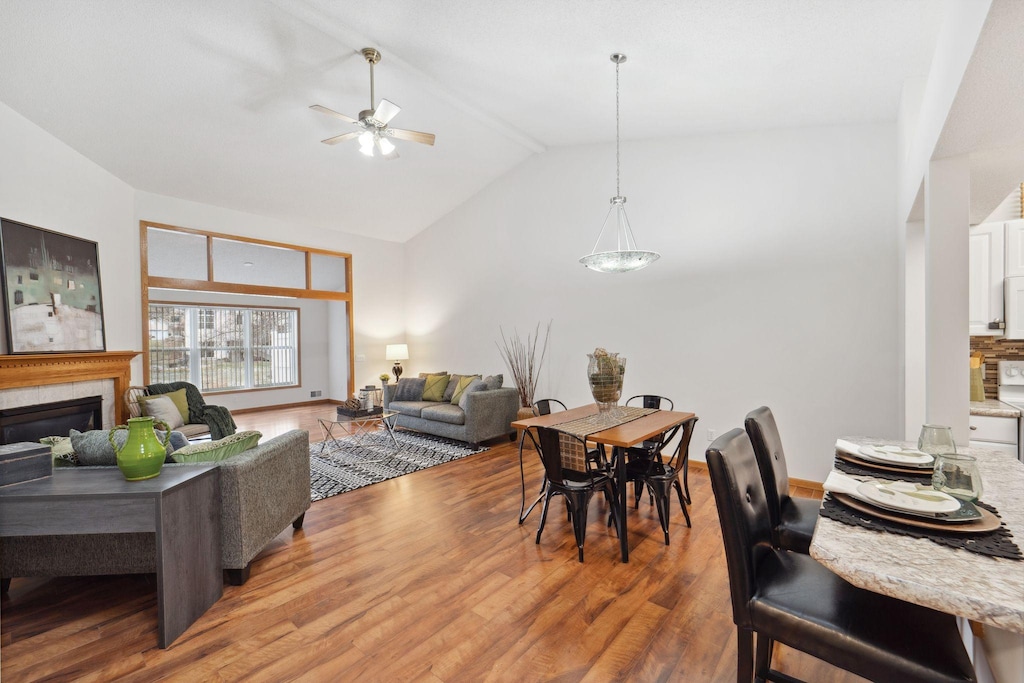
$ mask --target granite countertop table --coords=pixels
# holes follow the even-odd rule
[[[1024,635],[1024,562],[986,556],[937,544],[927,539],[913,538],[853,526],[819,516],[810,550],[811,556],[856,586]],[[1011,456],[989,448],[957,449],[977,457],[983,484],[982,501],[995,506],[1017,545],[1024,551],[1024,464]],[[858,437],[843,437],[850,441],[863,444],[889,444],[917,447],[909,442]]]

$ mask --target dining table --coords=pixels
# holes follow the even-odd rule
[[[817,522],[810,548],[810,556],[855,586],[964,618],[993,629],[1006,642],[1007,635],[1014,644],[1013,658],[1019,657],[1024,640],[1024,560],[990,556],[934,542],[926,537],[916,537],[856,526],[821,515]],[[983,488],[979,501],[993,507],[1018,548],[1024,548],[1024,464],[1011,455],[989,448],[957,447],[957,452],[975,456],[981,476]],[[916,449],[917,443],[864,437],[843,437],[847,441],[862,446],[899,446],[908,450]],[[902,475],[882,472],[882,478],[897,479]]]
[[[626,488],[626,462],[628,449],[666,432],[695,416],[692,412],[653,410],[634,418],[626,410],[611,407],[604,421],[610,424],[585,435],[585,441],[612,448],[612,465],[617,497],[624,513],[619,516],[617,527],[622,563],[629,563],[628,524],[625,512]],[[527,430],[543,427],[556,428],[600,413],[597,404],[590,404],[563,411],[517,420],[511,423],[511,427],[524,432],[519,445],[521,460]],[[524,518],[521,507],[520,524]]]

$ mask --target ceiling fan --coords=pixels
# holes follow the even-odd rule
[[[400,156],[388,137],[431,145],[435,142],[435,134],[407,130],[389,127],[389,122],[402,110],[399,106],[383,98],[374,110],[375,98],[373,68],[381,59],[381,53],[374,48],[364,48],[360,51],[370,66],[370,102],[371,108],[360,112],[357,120],[320,105],[310,105],[312,109],[355,125],[359,129],[322,140],[323,144],[334,145],[351,138],[358,138],[360,143],[360,152],[367,156],[373,157],[375,148],[386,159],[394,159]]]

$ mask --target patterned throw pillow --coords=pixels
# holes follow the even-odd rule
[[[480,375],[472,375],[470,376],[464,376],[460,378],[455,390],[451,396],[450,403],[458,405],[463,394],[467,387],[475,380],[481,379]]]
[[[491,390],[501,388],[503,385],[503,374],[498,374],[496,375],[488,376],[483,379],[484,382],[487,386],[487,390]]]
[[[431,375],[424,378],[425,383],[422,398],[423,401],[431,401],[438,402],[442,401],[444,393],[449,382],[449,375]]]
[[[442,371],[440,372],[423,372],[419,373],[418,378],[424,379],[431,376],[440,375],[448,375],[447,371]]]
[[[394,396],[390,400],[399,402],[412,401],[421,401],[426,380],[425,378],[402,378],[398,381]]]
[[[484,380],[474,379],[466,388],[462,393],[460,400],[458,401],[458,405],[464,412],[468,402],[467,397],[472,393],[479,391],[486,391],[488,388]]]
[[[256,431],[239,431],[222,439],[214,441],[195,443],[175,451],[173,458],[175,462],[184,463],[215,462],[225,460],[233,456],[255,447],[263,433]]]
[[[54,461],[54,466],[58,466],[78,465],[78,460],[73,448],[70,437],[55,436],[40,438],[40,443],[51,446],[51,451]]]
[[[459,380],[464,376],[456,374],[449,375],[449,381],[444,393],[442,400],[449,403],[457,387]]]

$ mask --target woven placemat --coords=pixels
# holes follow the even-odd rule
[[[932,470],[926,470],[921,474],[915,474],[889,471],[863,467],[845,460],[835,457],[833,466],[835,470],[851,475],[874,477],[874,478],[894,481],[898,480],[931,485]]]
[[[983,555],[1014,560],[1024,560],[1024,555],[1012,540],[1012,534],[1002,523],[997,530],[977,534],[947,533],[910,527],[866,515],[841,504],[826,493],[821,510],[820,515],[842,523],[913,538],[925,538],[938,544],[954,548],[958,548]],[[975,504],[998,516],[997,509],[980,501]]]
[[[594,433],[630,422],[652,413],[658,412],[658,409],[652,408],[630,407],[623,406],[614,408],[608,411],[589,415],[562,423],[550,425],[555,429],[582,438]]]

